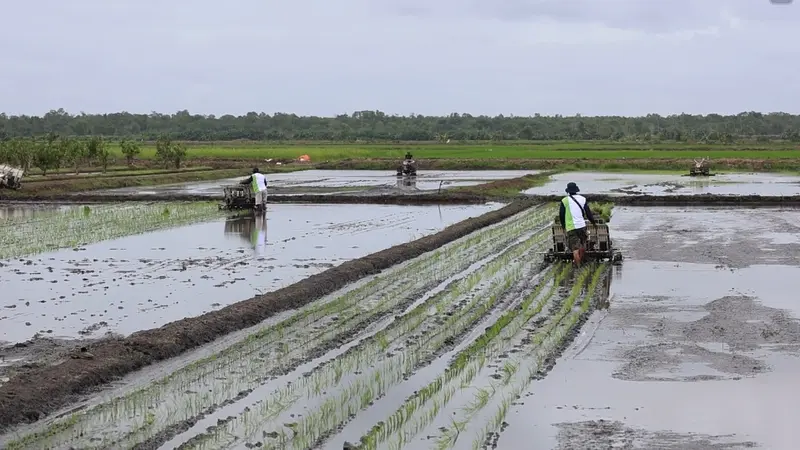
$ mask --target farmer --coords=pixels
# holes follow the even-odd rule
[[[561,226],[565,231],[568,245],[573,253],[573,260],[576,266],[580,266],[585,252],[585,247],[588,237],[586,227],[586,218],[593,224],[596,223],[586,198],[576,194],[580,191],[575,182],[569,182],[566,188],[567,196],[563,198],[560,204],[559,218]]]
[[[240,183],[243,185],[250,185],[253,191],[255,198],[255,206],[257,210],[265,209],[267,200],[267,183],[266,176],[261,173],[257,167],[253,169],[252,175]]]

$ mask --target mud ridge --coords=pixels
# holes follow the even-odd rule
[[[482,204],[493,199],[487,196],[470,194],[433,194],[407,195],[400,194],[378,195],[327,195],[313,194],[291,195],[270,195],[267,203],[303,203],[326,204],[379,204],[412,205],[459,204]],[[43,195],[37,194],[14,196],[16,198],[0,201],[0,203],[28,203],[33,202],[66,204],[142,202],[175,201],[222,201],[222,196],[171,193],[146,195],[142,194],[122,195],[96,194],[84,193],[69,195]]]
[[[97,178],[102,179],[108,179],[139,176],[172,175],[187,173],[209,172],[216,169],[212,167],[196,167],[191,168],[172,170],[166,170],[154,173],[133,174],[129,172],[127,173],[114,173],[117,172],[125,172],[124,170],[112,171],[110,170],[105,173],[98,174],[96,173],[90,174],[82,173],[77,175],[73,173],[67,173],[51,174],[34,179],[26,178],[24,182],[26,185],[37,186],[40,184],[46,184],[57,181],[71,181]]]
[[[800,206],[800,195],[792,196],[731,195],[716,195],[712,194],[690,195],[666,195],[662,196],[644,195],[595,195],[587,192],[586,197],[593,202],[611,202],[617,205],[634,206],[646,206],[650,207],[661,206],[724,206],[751,207]],[[553,195],[547,196],[531,195],[527,197],[540,203],[557,202],[561,201],[563,195]]]
[[[0,431],[22,423],[34,422],[93,389],[143,367],[174,356],[212,341],[219,337],[257,324],[279,312],[300,307],[342,288],[348,284],[435,249],[482,228],[499,222],[532,206],[531,201],[516,201],[500,209],[452,225],[440,232],[408,243],[398,245],[358,259],[352,260],[283,288],[195,317],[185,318],[154,329],[140,331],[124,338],[112,339],[89,346],[87,350],[92,357],[85,359],[69,359],[56,365],[35,369],[15,377],[0,387]]]

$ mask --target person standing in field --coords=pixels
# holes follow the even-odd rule
[[[573,261],[576,266],[580,266],[585,252],[585,248],[588,237],[586,226],[587,218],[592,224],[596,223],[593,215],[589,207],[587,199],[584,196],[578,195],[579,189],[575,182],[569,182],[565,191],[568,195],[561,200],[559,215],[560,223],[565,232],[568,246],[573,251]]]
[[[261,173],[257,166],[253,171],[252,175],[240,183],[243,185],[250,185],[252,189],[255,199],[255,204],[256,210],[262,210],[266,208],[267,198],[267,180],[265,175]]]

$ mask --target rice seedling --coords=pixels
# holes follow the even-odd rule
[[[219,218],[221,215],[216,204],[211,202],[173,202],[166,205],[143,203],[89,206],[45,212],[33,220],[22,217],[0,218],[0,226],[4,231],[0,236],[0,259],[15,258],[112,239]]]
[[[595,203],[590,206],[593,214],[598,218],[603,220],[606,223],[610,223],[613,213],[614,203],[608,202],[603,203]]]

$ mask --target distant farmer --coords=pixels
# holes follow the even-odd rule
[[[250,185],[252,189],[255,199],[255,203],[256,209],[265,209],[267,200],[267,181],[266,176],[261,173],[258,168],[253,168],[252,175],[240,183],[243,185]]]
[[[585,248],[588,237],[586,227],[586,218],[593,224],[596,223],[586,198],[576,194],[580,191],[575,182],[569,182],[566,189],[567,196],[563,198],[560,204],[559,219],[562,227],[566,233],[567,243],[573,253],[573,258],[575,265],[580,266],[585,252]]]

